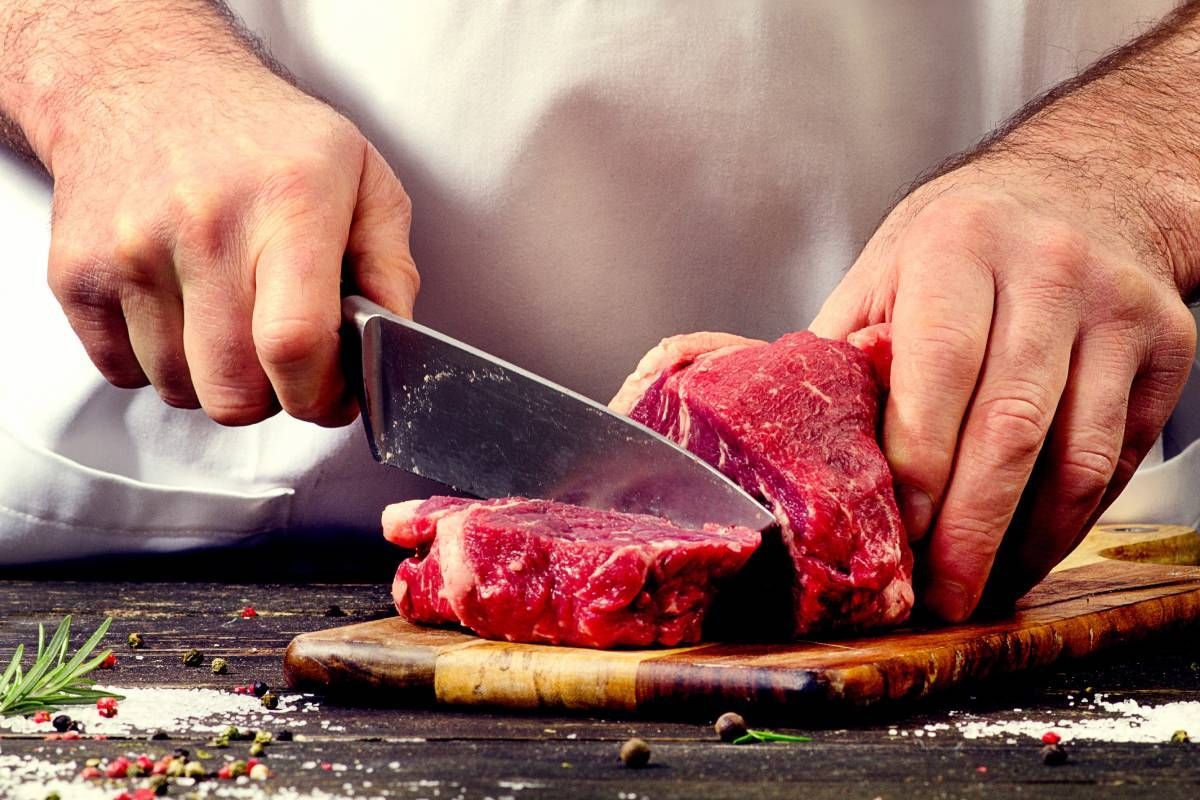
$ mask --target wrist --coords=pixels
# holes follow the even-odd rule
[[[106,139],[125,122],[137,127],[137,119],[156,105],[171,104],[181,90],[215,84],[204,76],[219,72],[268,73],[258,55],[230,23],[219,6],[207,0],[89,0],[84,5],[34,0],[0,0],[0,35],[4,35],[5,47],[0,53],[0,111],[19,126],[35,155],[53,175],[55,161],[62,152],[74,152],[98,135]],[[177,114],[182,110],[176,105],[160,110]]]

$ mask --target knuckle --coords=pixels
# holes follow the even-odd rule
[[[277,318],[256,327],[254,334],[255,347],[259,358],[266,365],[285,368],[304,364],[332,339],[336,339],[336,333],[310,319],[302,318]]]
[[[244,426],[259,422],[273,415],[278,409],[273,397],[269,391],[257,391],[227,387],[219,390],[209,385],[203,392],[200,405],[211,419],[220,424],[228,426]]]
[[[1059,461],[1057,468],[1061,491],[1064,497],[1071,500],[1092,500],[1101,495],[1117,471],[1119,458],[1115,449],[1102,445],[1076,445],[1067,449]]]
[[[1034,236],[1033,246],[1040,273],[1056,283],[1074,287],[1087,281],[1093,271],[1090,240],[1074,226],[1059,222],[1043,222]]]
[[[176,237],[179,248],[189,254],[212,260],[220,259],[228,249],[228,243],[236,238],[238,230],[236,207],[220,194],[209,189],[195,189],[181,191],[176,202],[178,221]]]
[[[978,401],[972,415],[978,417],[982,441],[993,449],[1007,455],[1005,459],[1023,462],[1037,454],[1047,434],[1051,420],[1050,405],[1045,390],[1024,381],[995,396]]]
[[[945,514],[938,522],[936,533],[944,552],[954,554],[955,560],[965,567],[986,566],[995,552],[1005,532],[1007,516],[1002,519],[989,519],[987,515],[974,511],[970,513]]]

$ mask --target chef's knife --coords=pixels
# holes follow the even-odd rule
[[[361,368],[361,402],[365,428],[376,460],[441,482],[481,498],[521,496],[570,502],[599,509],[656,514],[683,526],[698,527],[708,522],[762,530],[775,521],[765,508],[708,464],[653,431],[589,399],[441,333],[394,315],[358,295],[343,299],[343,317],[362,349],[349,353],[349,369]]]

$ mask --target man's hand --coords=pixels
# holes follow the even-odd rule
[[[49,283],[92,360],[109,381],[124,388],[152,384],[169,405],[203,408],[217,422],[237,425],[263,420],[281,407],[295,417],[327,425],[345,424],[356,415],[339,364],[340,291],[344,260],[358,291],[398,313],[410,316],[419,281],[408,247],[411,203],[389,166],[352,123],[268,70],[207,2],[114,2],[79,4],[54,32],[64,45],[56,51],[40,39],[29,56],[58,77],[40,92],[20,82],[4,98],[39,158],[55,177]],[[51,1],[33,24],[44,31],[61,3]]]
[[[891,320],[894,358],[883,422],[883,445],[895,476],[902,513],[912,539],[927,537],[925,604],[947,620],[961,621],[977,607],[999,551],[994,587],[1007,598],[1026,591],[1069,553],[1126,483],[1162,428],[1182,391],[1195,351],[1196,327],[1181,298],[1195,289],[1196,256],[1191,249],[1200,187],[1200,166],[1193,155],[1200,130],[1200,106],[1195,97],[1200,72],[1193,12],[1187,8],[1159,30],[1018,118],[1006,131],[910,195],[888,216],[811,326],[818,334],[839,338],[867,324]],[[1162,95],[1179,84],[1182,97],[1166,112]]]

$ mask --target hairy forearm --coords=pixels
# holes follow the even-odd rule
[[[954,157],[920,180],[919,184],[968,164],[985,171],[1018,162],[1030,168],[1063,196],[1064,203],[1074,202],[1095,209],[1145,260],[1169,274],[1184,297],[1193,297],[1200,288],[1200,1],[1185,4],[1137,39],[1106,56],[1076,77],[1061,84],[1030,103],[971,150]]]
[[[168,89],[204,74],[203,66],[216,63],[260,69],[267,60],[250,37],[240,30],[222,4],[211,0],[0,0],[0,125],[0,137],[17,150],[35,156],[53,173],[53,155],[58,144],[101,130],[129,104],[145,102],[155,88]]]

